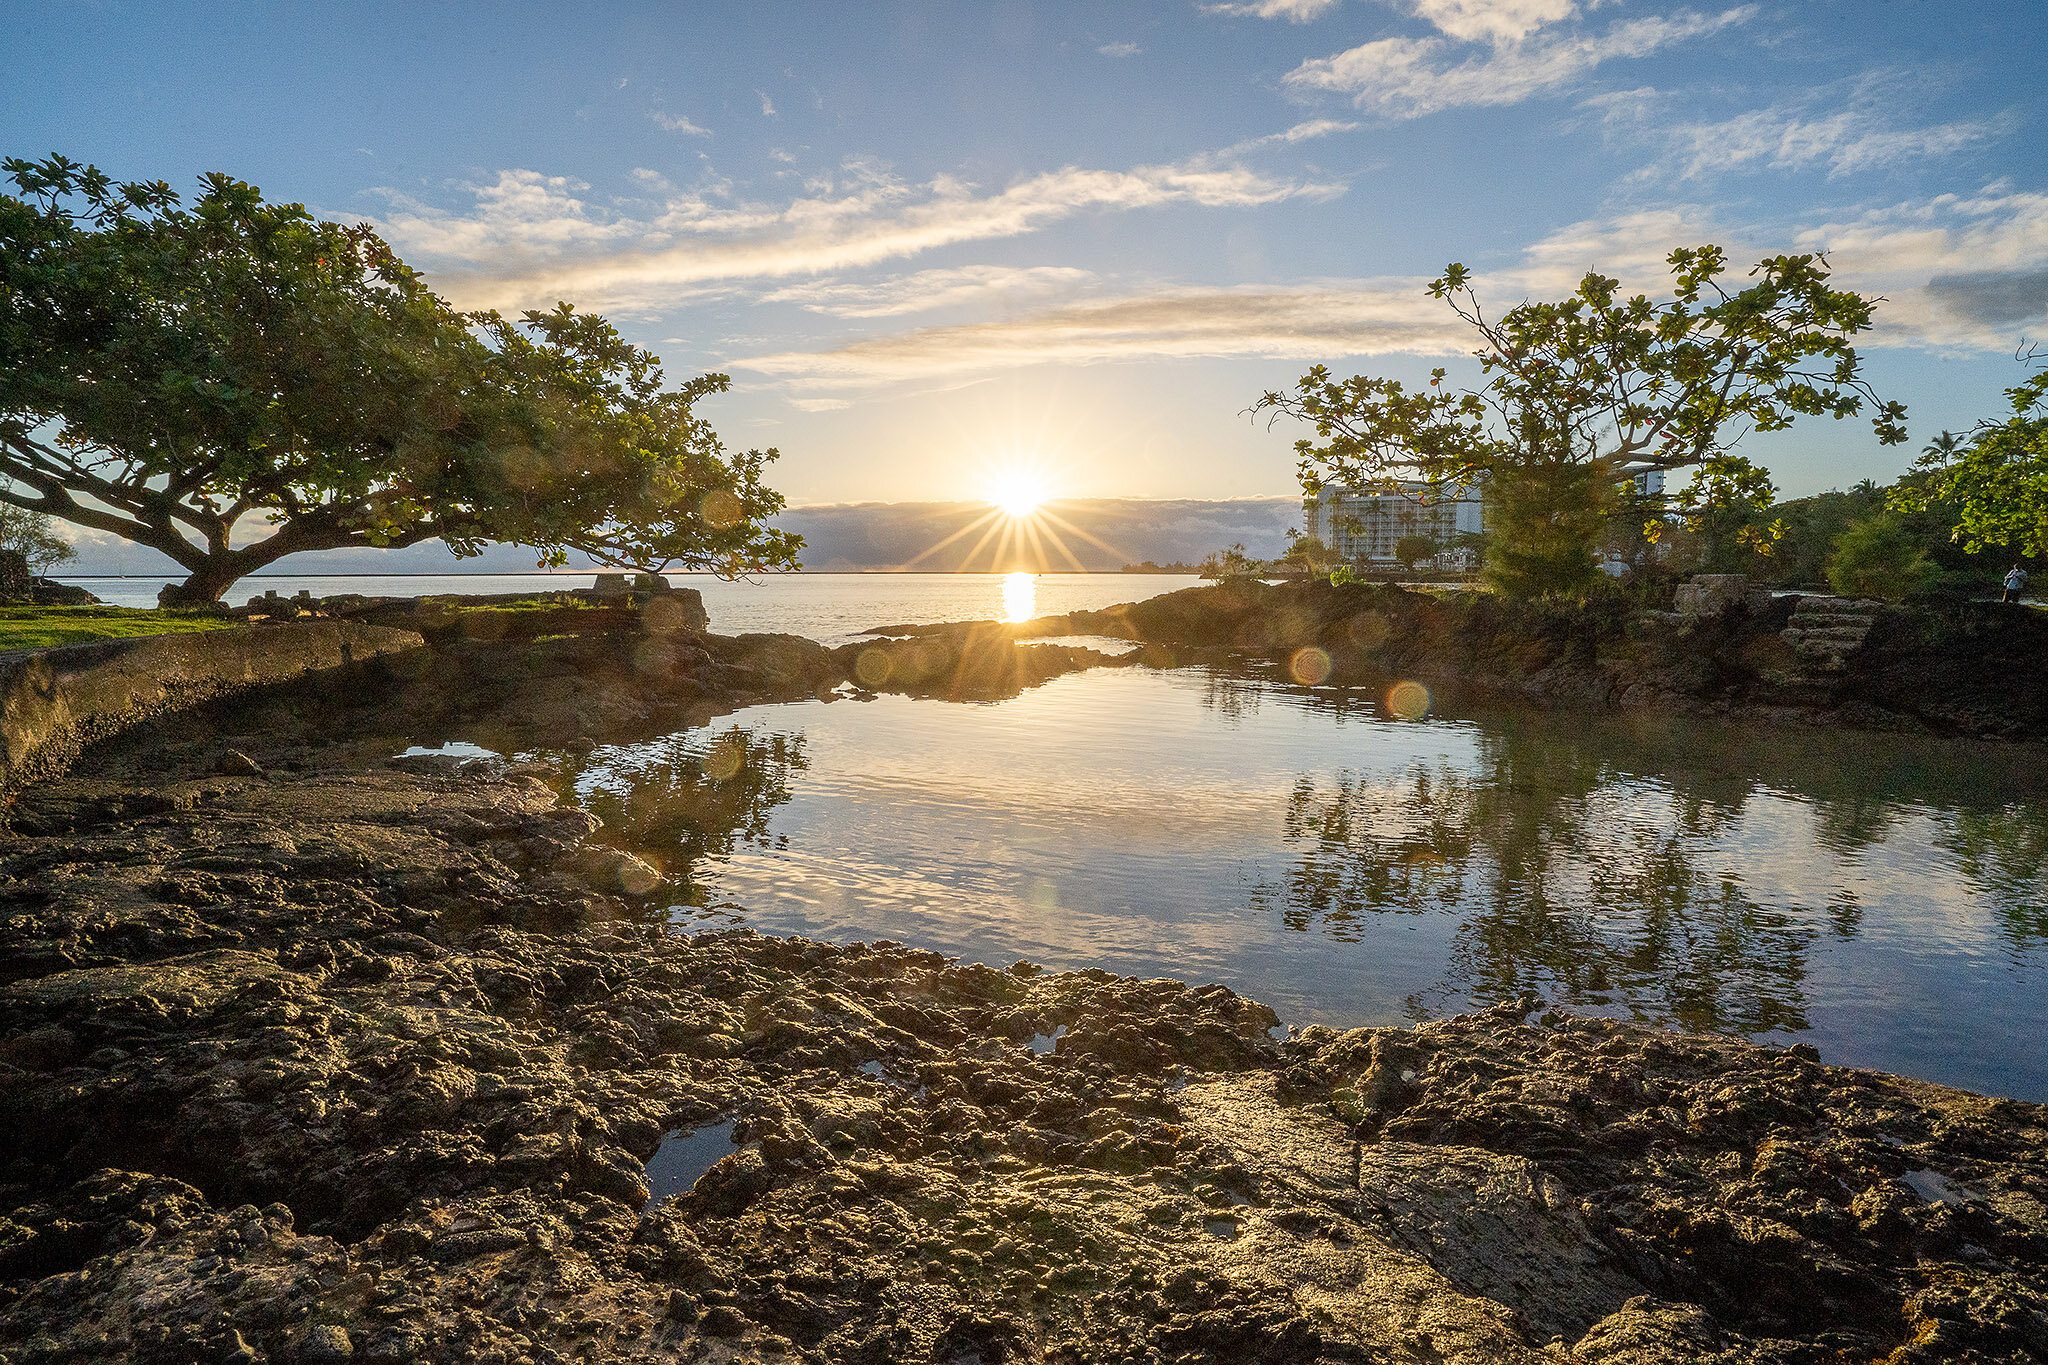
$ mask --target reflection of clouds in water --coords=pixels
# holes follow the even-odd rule
[[[1427,724],[1389,722],[1379,686],[1303,689],[1285,681],[1286,659],[1257,675],[1124,668],[1073,675],[992,706],[905,699],[754,708],[663,758],[657,745],[599,751],[584,762],[583,789],[633,817],[724,793],[755,792],[698,832],[700,901],[733,906],[754,929],[848,940],[886,937],[974,959],[1220,980],[1301,1020],[1348,1025],[1457,1010],[1531,988],[1578,1008],[1744,1032],[1813,1028],[1823,1046],[1863,1045],[1858,1062],[1960,1076],[2010,1092],[2043,1069],[2010,1060],[2043,1021],[2040,909],[2048,820],[1999,754],[1787,731],[1769,734],[1689,720],[1511,712],[1463,716],[1440,696]],[[723,782],[710,770],[734,735],[744,763]],[[1973,1028],[1954,1029],[1949,1013],[1966,1000]]]

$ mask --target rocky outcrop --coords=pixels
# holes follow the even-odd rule
[[[1316,679],[1367,683],[1408,677],[1545,703],[1722,714],[2008,739],[2048,739],[2048,618],[2024,608],[1985,603],[1940,610],[1912,610],[1839,599],[1724,592],[1696,593],[1691,613],[1642,609],[1620,595],[1583,602],[1510,602],[1485,593],[1427,594],[1393,587],[1309,582],[1273,586],[1252,582],[1192,588],[1136,603],[1002,627],[994,623],[895,628],[903,633],[940,638],[964,629],[1005,629],[1020,637],[1099,634],[1145,643],[1144,661],[1163,665],[1198,660],[1206,649],[1259,653],[1292,663],[1305,648],[1319,653],[1306,661]]]
[[[381,627],[328,621],[262,629],[177,633],[104,641],[0,656],[0,782],[12,786],[61,767],[82,744],[157,713],[266,684],[274,684],[421,646],[418,634]]]
[[[886,638],[842,646],[834,653],[850,677],[866,688],[961,700],[1009,696],[1071,671],[1132,662],[1127,655],[1112,655],[1082,646],[1051,644],[1022,644],[997,623],[973,623],[941,633],[900,627],[909,638]]]
[[[1528,1002],[1414,1028],[1278,1034],[1272,1012],[1221,987],[965,964],[888,943],[844,946],[670,927],[665,883],[626,883],[595,819],[503,762],[410,759],[375,768],[333,764],[335,749],[256,749],[257,775],[219,776],[215,752],[134,738],[95,750],[71,777],[21,794],[0,861],[0,1354],[12,1362],[635,1360],[1263,1362],[2031,1361],[2048,1348],[2048,1110],[1820,1064],[1816,1056],[1546,1014]]]

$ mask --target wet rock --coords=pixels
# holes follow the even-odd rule
[[[1273,1012],[1220,987],[963,964],[891,943],[838,946],[731,931],[678,935],[588,879],[613,854],[596,819],[520,773],[338,765],[326,749],[263,784],[207,776],[206,798],[141,800],[181,781],[168,735],[53,787],[25,792],[0,873],[0,1353],[10,1360],[668,1360],[672,1359],[1394,1362],[2028,1360],[2048,1341],[2048,1112],[1821,1063],[1818,1057],[1540,1012],[1532,1000],[1421,1027],[1271,1036]],[[720,1131],[716,1158],[684,1192],[657,1202],[646,1169],[670,1134]]]
[[[237,750],[230,749],[225,752],[215,764],[215,771],[223,775],[232,776],[260,777],[264,776],[263,768],[247,755]]]

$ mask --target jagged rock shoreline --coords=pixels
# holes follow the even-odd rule
[[[1390,586],[1308,580],[1272,585],[1254,581],[1190,588],[1139,602],[1005,626],[990,622],[888,627],[885,634],[944,640],[1003,629],[1017,638],[1102,634],[1148,645],[1142,662],[1193,662],[1220,651],[1267,655],[1286,662],[1311,649],[1307,680],[1352,683],[1405,677],[1538,704],[1709,715],[1995,739],[2048,740],[2048,614],[1988,602],[1912,610],[1871,602],[1752,592],[1690,613],[1663,609],[1617,594],[1584,602],[1511,602],[1487,593],[1433,594]]]
[[[1272,1012],[1221,987],[965,964],[894,944],[838,945],[672,927],[660,877],[538,776],[497,760],[391,759],[392,741],[497,724],[510,749],[702,720],[744,701],[811,695],[841,667],[814,644],[690,637],[663,643],[587,637],[524,645],[458,644],[172,715],[90,747],[69,774],[17,795],[0,866],[0,1358],[27,1362],[656,1361],[982,1362],[2027,1361],[2048,1356],[2048,1108],[1822,1065],[1813,1055],[1557,1016],[1528,1001],[1417,1028],[1279,1033]]]

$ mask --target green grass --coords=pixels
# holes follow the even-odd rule
[[[239,627],[242,622],[203,614],[104,606],[23,606],[0,606],[0,651],[35,649],[108,639]]]

